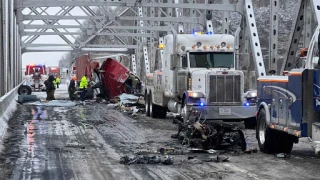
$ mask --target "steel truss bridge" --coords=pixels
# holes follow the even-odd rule
[[[157,44],[162,42],[165,34],[191,33],[196,29],[214,33],[215,28],[212,19],[214,13],[221,11],[219,27],[223,33],[236,35],[236,42],[238,50],[237,56],[246,56],[241,60],[255,65],[257,76],[264,76],[268,73],[265,69],[253,8],[252,0],[220,0],[219,3],[213,0],[201,0],[197,1],[191,0],[2,0],[0,6],[1,10],[0,19],[2,23],[0,40],[1,44],[0,49],[0,96],[4,95],[22,82],[22,54],[30,52],[51,52],[72,51],[96,53],[102,52],[127,54],[131,56],[131,70],[141,77],[154,70],[156,56],[162,55],[157,53]],[[313,30],[312,25],[317,24],[320,16],[320,2],[316,0],[301,0],[296,20],[293,27],[288,54],[281,69],[288,70],[298,66],[295,56],[300,42],[306,47],[312,39]],[[270,41],[268,66],[270,70],[278,69],[278,40],[280,0],[270,0]],[[118,40],[119,44],[93,44],[92,41],[99,36],[111,36]],[[55,36],[62,39],[63,43],[55,44],[50,42],[42,43],[36,43],[37,39],[44,36]],[[230,13],[235,13],[239,20],[239,28],[234,32],[230,31]],[[62,23],[67,20],[74,20],[74,24]],[[81,11],[81,15],[74,13],[74,9]],[[87,19],[94,23],[82,23]],[[55,12],[52,12],[51,8],[55,8]],[[241,62],[239,59],[239,67]]]

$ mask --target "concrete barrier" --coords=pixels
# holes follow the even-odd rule
[[[17,90],[18,92],[18,88],[23,84],[23,82],[0,98],[0,142],[1,142],[5,134],[8,127],[8,122],[9,120],[12,116],[15,111],[17,106],[16,99],[18,95]]]

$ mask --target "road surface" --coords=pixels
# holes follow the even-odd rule
[[[177,130],[169,118],[164,120],[147,118],[142,114],[134,116],[127,112],[121,112],[110,105],[94,102],[88,103],[84,106],[80,105],[75,105],[71,102],[63,99],[67,99],[66,85],[62,85],[56,92],[56,98],[60,100],[57,108],[44,103],[37,105],[19,105],[10,122],[8,132],[1,145],[0,166],[1,179],[23,179],[67,180],[75,179],[91,180],[134,179],[140,180],[155,179],[238,179],[318,179],[320,175],[320,161],[314,154],[311,142],[303,138],[299,144],[295,144],[291,156],[284,158],[279,158],[275,155],[267,155],[260,152],[250,154],[242,153],[226,153],[217,156],[221,158],[229,157],[228,162],[215,162],[217,154],[183,152],[179,154],[170,156],[173,160],[173,164],[169,165],[159,164],[137,164],[125,165],[120,163],[120,158],[127,155],[135,155],[139,150],[148,154],[162,147],[172,147],[179,148],[178,141],[169,137]],[[258,147],[255,138],[255,132],[251,130],[244,130],[249,148]],[[38,92],[37,96],[44,100],[44,92]]]

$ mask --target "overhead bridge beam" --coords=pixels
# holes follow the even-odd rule
[[[128,30],[141,30],[160,31],[171,31],[171,27],[169,26],[129,26],[107,26],[107,25],[100,27],[102,26],[96,25],[22,25],[20,26],[19,26],[21,30],[28,29],[49,29],[58,28],[75,29],[84,28],[88,29],[101,28],[115,29]]]
[[[126,20],[131,21],[135,20],[150,21],[160,21],[171,22],[190,23],[199,23],[201,22],[200,18],[194,17],[187,17],[189,18],[181,17],[142,17],[136,16],[138,17],[130,16],[121,16],[119,17],[115,17],[115,20]],[[107,18],[104,16],[69,16],[51,15],[23,15],[21,20],[20,18],[19,21],[24,20],[86,20],[104,20]]]
[[[133,49],[123,48],[80,48],[79,51],[86,52],[97,52],[114,53],[130,54],[134,53],[134,51]],[[42,48],[40,47],[36,48],[27,47],[29,48],[24,48],[22,49],[22,53],[35,52],[69,52],[75,49],[71,48],[73,47],[65,48],[56,48],[58,47],[52,48]]]
[[[21,0],[14,4],[16,9],[34,7],[50,7],[73,6],[114,6],[137,7],[144,7],[167,8],[171,8],[194,9],[205,10],[228,11],[235,11],[242,12],[243,8],[242,6],[243,4],[243,0],[239,0],[237,4],[201,4],[179,3],[146,3],[128,2],[128,0],[122,0],[117,2],[107,1],[72,1],[68,0],[50,1],[28,0]]]
[[[81,44],[23,44],[23,47],[49,47],[53,48],[58,47],[80,47],[97,48],[121,48],[136,49],[140,47],[137,45],[110,45],[92,44],[87,44],[82,46]]]
[[[113,33],[107,32],[99,33],[89,32],[85,33],[81,32],[29,32],[23,31],[25,32],[21,32],[21,36],[41,35],[89,35],[106,36],[110,36],[114,35],[128,37],[146,37],[155,38],[158,37],[154,34],[148,34],[130,33]]]

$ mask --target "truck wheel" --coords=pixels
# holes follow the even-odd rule
[[[167,108],[165,107],[159,107],[161,106],[157,107],[160,109],[159,112],[159,118],[164,119],[166,118],[167,112]]]
[[[266,123],[266,113],[264,109],[261,109],[258,115],[258,121],[256,131],[256,135],[258,142],[259,147],[262,152],[270,154],[278,152],[277,151],[277,146],[279,141],[278,140],[277,133],[276,131],[269,128]]]
[[[150,96],[150,108],[149,106],[150,110],[150,116],[153,118],[159,118],[159,107],[156,105],[152,103],[152,93],[151,91],[149,98]]]
[[[18,89],[18,94],[21,95],[31,95],[32,91],[31,87],[26,85],[21,85]]]
[[[249,118],[244,120],[244,124],[246,129],[255,129],[257,125],[257,122],[255,117],[251,117],[253,118]]]
[[[150,117],[150,98],[148,93],[146,91],[145,96],[145,104],[146,116],[149,117]]]

